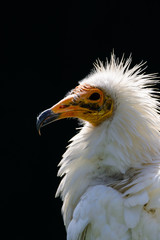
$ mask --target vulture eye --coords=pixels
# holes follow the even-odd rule
[[[89,98],[90,100],[94,100],[95,101],[100,99],[100,94],[96,92],[94,93],[92,93]]]

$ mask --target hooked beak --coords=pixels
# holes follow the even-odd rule
[[[112,98],[108,95],[104,95],[106,94],[100,89],[86,84],[82,85],[81,84],[75,88],[71,93],[71,94],[66,97],[51,108],[44,111],[38,116],[37,121],[37,129],[40,135],[40,128],[50,123],[60,119],[67,118],[78,118],[87,121],[93,125],[93,126],[97,126],[106,119],[112,116],[113,110],[113,102]]]
[[[46,110],[41,113],[40,114],[37,118],[37,120],[36,124],[37,130],[39,134],[40,136],[41,134],[40,130],[41,128],[42,127],[43,127],[57,120],[58,120],[60,114],[58,114],[54,113],[51,109],[48,109]]]
[[[41,127],[43,127],[51,123],[52,122],[56,121],[60,119],[74,117],[76,117],[75,111],[80,111],[81,106],[80,108],[75,102],[74,104],[73,98],[74,100],[74,95],[70,95],[62,100],[52,107],[46,110],[41,113],[40,114],[37,118],[37,122],[36,124],[39,135],[41,135],[40,131]]]

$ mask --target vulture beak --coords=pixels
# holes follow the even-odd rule
[[[75,106],[71,105],[73,104],[73,95],[70,95],[62,100],[52,107],[46,110],[41,113],[40,114],[37,118],[37,124],[36,122],[37,128],[39,135],[41,135],[40,131],[41,127],[43,127],[51,123],[52,122],[56,121],[60,119],[72,117],[74,117],[74,110]]]
[[[37,117],[36,127],[37,125],[37,130],[40,136],[41,134],[40,130],[43,126],[47,125],[52,122],[58,120],[59,114],[57,114],[51,111],[53,110],[50,109],[48,109],[44,111]]]
[[[108,118],[112,115],[113,109],[113,101],[111,97],[107,95],[107,97],[101,89],[85,84],[85,85],[81,84],[78,86],[66,97],[49,109],[48,109],[44,111],[38,116],[37,121],[37,129],[40,135],[40,128],[50,123],[60,119],[69,118],[77,118],[90,122],[93,126],[97,126],[107,118]]]

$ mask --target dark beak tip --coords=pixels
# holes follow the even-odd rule
[[[40,131],[42,123],[39,118],[40,114],[37,118],[36,125],[37,130],[39,135],[41,136],[41,131]]]
[[[48,109],[39,114],[38,118],[37,116],[37,120],[36,124],[37,130],[40,136],[41,136],[41,132],[40,131],[41,127],[43,127],[49,124],[54,121],[58,120],[58,119],[60,115],[61,114],[56,114],[50,109]]]

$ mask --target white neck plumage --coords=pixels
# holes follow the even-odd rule
[[[97,127],[93,127],[87,123],[75,137],[71,139],[71,143],[66,151],[60,164],[59,176],[64,176],[57,191],[57,195],[61,194],[63,201],[64,201],[62,210],[63,212],[65,225],[68,225],[72,216],[73,211],[80,198],[89,186],[95,185],[99,183],[104,184],[113,184],[119,180],[125,178],[127,174],[134,174],[132,170],[130,173],[129,169],[140,169],[146,164],[150,164],[157,160],[157,156],[159,155],[159,134],[157,124],[154,120],[152,115],[157,114],[154,109],[146,108],[145,110],[144,106],[128,107],[126,102],[126,106],[118,105],[114,115],[109,121],[106,121]],[[142,107],[143,114],[139,114],[139,108]],[[144,114],[148,114],[148,117],[144,117]]]
[[[101,64],[96,67],[96,71],[83,80],[82,84],[88,83],[91,86],[95,86],[107,92],[114,102],[114,107],[112,116],[96,127],[92,126],[86,122],[79,133],[71,140],[71,143],[66,151],[60,164],[59,176],[64,176],[57,191],[57,195],[61,195],[64,202],[62,210],[66,227],[67,227],[72,217],[72,213],[80,198],[89,186],[99,184],[113,185],[126,179],[131,182],[139,172],[143,172],[145,166],[150,166],[155,165],[160,154],[160,145],[159,141],[160,137],[160,119],[157,111],[158,105],[157,99],[152,97],[153,90],[145,87],[157,82],[153,79],[154,75],[147,75],[141,74],[141,64],[129,70],[131,58],[124,63],[123,60],[119,63],[116,62],[113,55],[110,63],[105,67]]]

